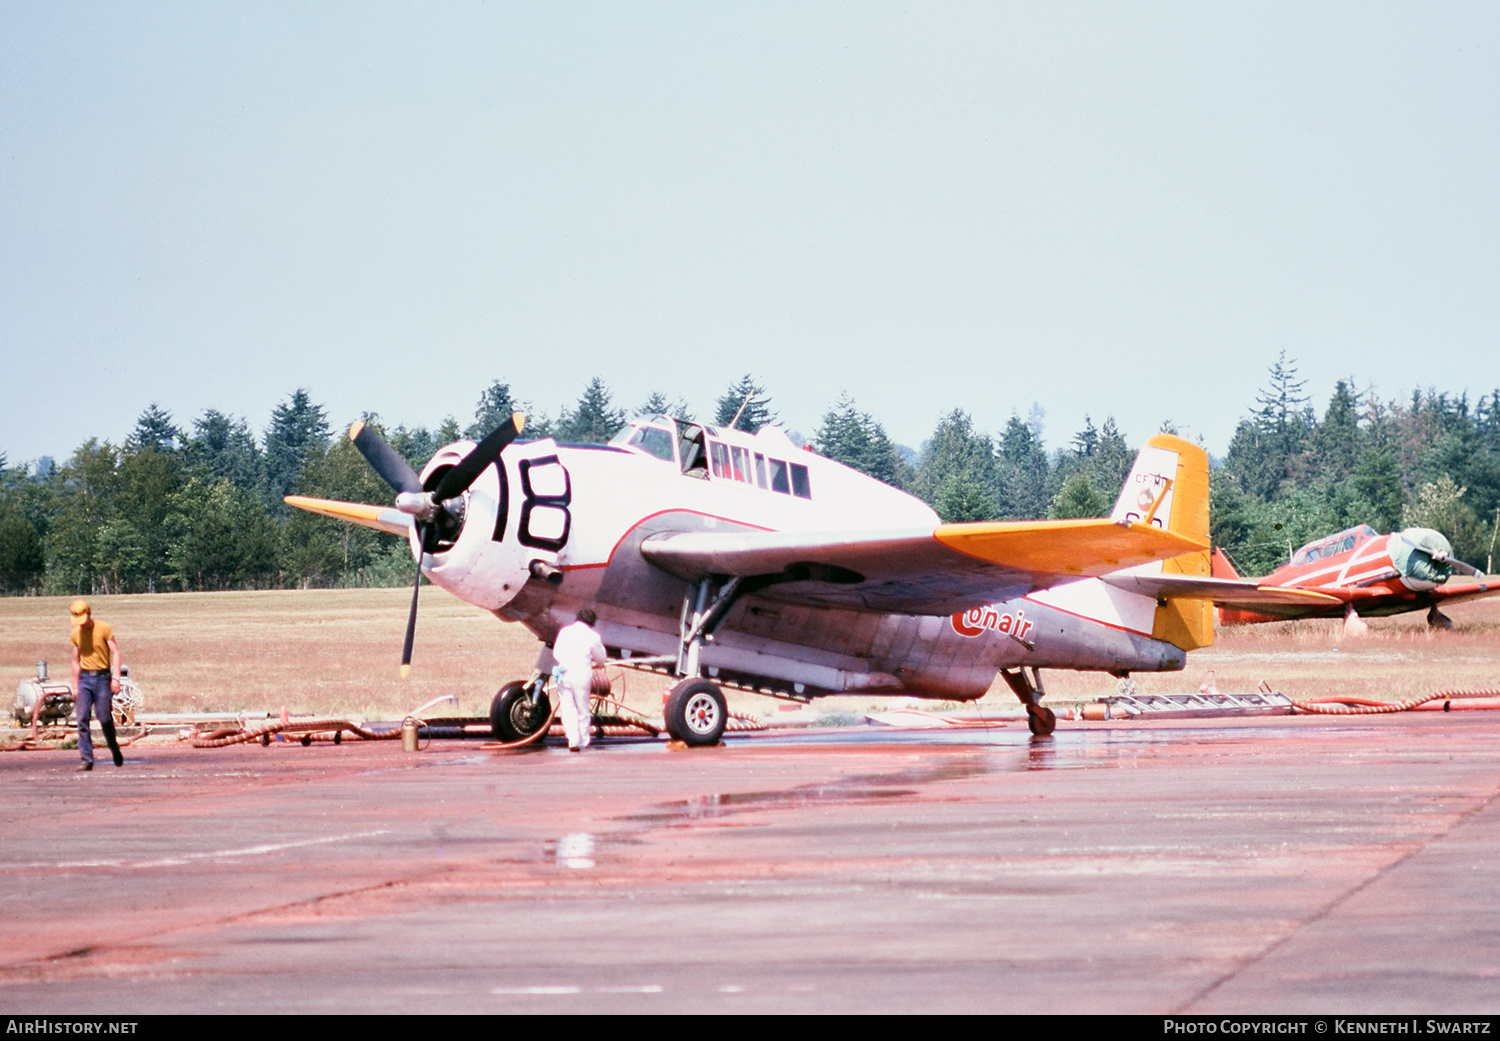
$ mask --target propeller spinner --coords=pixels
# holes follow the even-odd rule
[[[349,435],[356,448],[378,474],[396,493],[396,507],[414,518],[421,553],[433,552],[439,531],[446,525],[462,526],[463,495],[490,464],[496,462],[506,446],[516,439],[524,428],[525,416],[515,412],[509,419],[494,429],[444,475],[430,492],[423,490],[419,475],[374,429],[360,421],[350,427]],[[402,655],[401,675],[404,680],[409,674],[413,647],[422,569],[419,559]]]

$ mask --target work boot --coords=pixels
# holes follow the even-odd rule
[[[76,769],[77,772],[82,772],[91,771],[94,765],[90,762],[82,762]]]
[[[124,759],[122,752],[118,749],[112,750],[113,762],[116,767],[123,767]]]

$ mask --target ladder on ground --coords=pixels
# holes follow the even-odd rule
[[[1104,708],[1103,718],[1110,719],[1145,717],[1161,719],[1170,718],[1201,718],[1234,716],[1289,715],[1296,711],[1289,697],[1276,692],[1251,693],[1123,694],[1099,699]]]

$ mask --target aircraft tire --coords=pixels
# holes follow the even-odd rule
[[[1046,736],[1052,734],[1055,728],[1056,717],[1054,712],[1049,708],[1039,705],[1028,704],[1026,707],[1028,724],[1031,733],[1036,736]]]
[[[550,703],[545,692],[538,698],[534,712],[527,713],[527,684],[521,681],[513,681],[500,688],[492,702],[490,717],[493,734],[497,740],[508,743],[520,740],[531,735],[550,712]]]
[[[687,679],[674,686],[669,694],[664,713],[667,730],[674,737],[690,747],[701,747],[718,743],[724,731],[728,716],[727,704],[720,688],[710,681],[702,679]]]

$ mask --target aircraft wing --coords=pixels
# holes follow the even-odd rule
[[[710,574],[741,577],[762,597],[796,603],[942,615],[1020,595],[1071,579],[1098,575],[1207,548],[1205,543],[1145,523],[1119,523],[1104,519],[949,524],[903,531],[746,532],[657,533],[641,543],[641,553],[651,564],[688,581]]]
[[[283,498],[287,504],[306,511],[359,525],[392,534],[404,536],[409,532],[412,522],[412,517],[394,508],[300,496],[287,496]]]
[[[1430,591],[1427,595],[1433,598],[1439,605],[1459,602],[1472,599],[1500,594],[1500,580],[1490,575],[1477,580],[1469,579],[1451,578],[1442,585]]]
[[[1215,605],[1289,620],[1311,616],[1332,617],[1338,613],[1329,610],[1330,605],[1351,605],[1361,614],[1383,615],[1460,602],[1471,599],[1500,594],[1500,581],[1488,578],[1479,580],[1454,578],[1437,587],[1420,593],[1412,591],[1394,591],[1382,584],[1351,586],[1324,586],[1313,589],[1268,586],[1261,588],[1268,594],[1283,593],[1286,598],[1279,599],[1272,595],[1258,599],[1231,593],[1214,597]],[[1295,599],[1297,593],[1317,599]]]
[[[1125,574],[1107,576],[1103,580],[1107,583],[1127,591],[1164,599],[1177,597],[1211,599],[1216,606],[1263,611],[1270,605],[1316,608],[1346,602],[1348,597],[1322,591],[1257,584],[1253,581],[1163,574],[1144,575]]]

